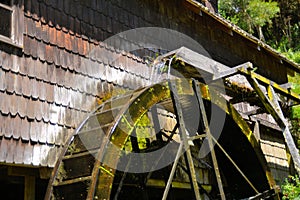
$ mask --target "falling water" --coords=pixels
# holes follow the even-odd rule
[[[152,84],[157,83],[163,80],[163,75],[165,64],[165,62],[161,62],[163,61],[156,63],[157,62],[153,62],[151,65],[151,66],[150,83]]]
[[[166,79],[169,79],[170,75],[170,72],[171,68],[170,64],[172,61],[173,60],[169,60],[169,65],[165,64],[167,63],[167,61],[163,61],[159,60],[161,61],[157,62],[154,61],[151,65],[150,83],[152,84],[160,82]]]

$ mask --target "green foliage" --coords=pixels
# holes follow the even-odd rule
[[[258,36],[267,43],[293,61],[300,64],[300,25],[299,18],[300,20],[299,3],[294,0],[272,0],[274,1],[266,0],[219,0],[219,11],[222,16],[247,31]],[[292,129],[293,135],[300,139],[300,106],[294,106],[292,109],[291,116]],[[292,83],[292,91],[296,93],[300,94],[300,75],[298,73],[293,77],[289,77],[289,81]]]
[[[284,184],[281,187],[283,195],[282,199],[285,200],[300,200],[300,181],[298,176],[297,175],[295,176],[291,176],[286,179],[285,180]]]
[[[286,52],[282,52],[286,57],[290,59],[299,64],[300,64],[300,51],[296,51],[296,52],[291,49],[290,49]],[[297,78],[299,79],[299,74]],[[300,93],[300,90],[299,91]]]
[[[254,26],[258,26],[262,27],[266,25],[268,22],[268,24],[272,24],[272,23],[271,19],[275,17],[279,12],[280,10],[278,6],[277,2],[273,2],[271,1],[267,2],[259,0],[250,0],[247,8],[247,12],[249,13],[252,22]]]
[[[149,129],[148,129],[151,123],[149,118],[146,113],[145,113],[139,121],[137,125],[136,131],[136,135],[138,140],[138,144],[140,149],[144,149],[147,148],[148,141],[150,137]]]
[[[289,35],[283,35],[283,36],[277,45],[272,45],[273,47],[278,49],[278,51],[285,55],[288,58],[299,64],[300,64],[300,27],[299,29],[300,24],[299,22],[299,24],[295,24],[290,26],[289,31],[290,32]],[[297,77],[298,77],[299,80],[299,74]]]
[[[278,48],[278,50],[282,52],[293,51],[300,51],[300,27],[299,29],[300,23],[297,24],[289,25],[290,26],[286,28],[289,30],[283,30],[283,33],[281,38],[278,43],[273,47],[277,48]]]
[[[300,139],[299,141],[300,135],[300,105],[296,105],[298,106],[293,106],[291,110],[292,112],[291,111],[290,121],[292,126],[291,131],[294,137],[295,137],[297,141],[298,139],[297,143],[298,149],[300,146]],[[292,85],[292,91],[298,94],[300,94],[300,75],[296,73],[294,77],[289,77],[289,81]]]
[[[300,107],[298,104],[297,106],[293,106],[292,111],[291,119],[293,120],[292,123],[293,131],[294,135],[299,135],[300,127],[298,118],[299,120],[300,118]],[[289,77],[289,81],[292,85],[292,91],[298,94],[300,94],[300,74],[296,73],[294,77]],[[299,57],[300,59],[300,52],[298,52]],[[290,57],[289,55],[286,56]],[[290,53],[293,54],[295,53]]]
[[[277,16],[280,10],[278,6],[277,2],[270,1],[256,0],[220,0],[219,3],[220,14],[225,18],[229,20],[250,33],[254,33],[255,31],[259,32],[259,29],[268,24],[271,25],[272,23],[272,19]]]
[[[250,33],[259,37],[274,48],[285,53],[287,57],[299,63],[300,39],[300,11],[299,13],[300,6],[299,1],[291,0],[219,0],[219,11],[222,16]]]

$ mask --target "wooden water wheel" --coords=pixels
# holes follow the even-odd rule
[[[105,102],[89,115],[69,140],[53,171],[45,199],[178,199],[239,199],[253,197],[266,199],[277,194],[273,189],[275,184],[263,154],[257,141],[248,125],[230,103],[212,89],[191,79],[187,81],[177,79],[173,81],[166,81],[113,98]],[[214,131],[209,128],[210,108],[213,106],[225,115],[225,125],[219,138],[215,138]],[[201,157],[199,151],[206,141],[211,149],[210,153]]]

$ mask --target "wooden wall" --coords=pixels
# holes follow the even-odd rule
[[[108,0],[24,0],[24,23],[23,48],[17,48],[1,42],[0,47],[0,163],[40,167],[53,167],[66,140],[88,113],[109,93],[118,88],[133,89],[149,84],[150,71],[143,59],[138,56],[155,56],[155,51],[142,47],[142,53],[131,53],[116,49],[103,43],[104,40],[119,32],[139,27],[163,27],[179,31],[193,38],[203,46],[212,58],[230,66],[234,66],[247,61],[252,61],[257,66],[262,74],[272,78],[281,84],[287,81],[285,63],[271,57],[269,52],[261,48],[222,24],[224,24],[204,11],[197,13],[185,6],[181,0],[170,1],[148,0]],[[110,62],[108,58],[118,58],[116,62]]]

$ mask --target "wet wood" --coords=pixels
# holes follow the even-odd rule
[[[87,176],[85,177],[81,177],[77,178],[64,181],[54,184],[54,186],[58,186],[69,185],[74,184],[80,182],[88,181],[91,180],[91,176]]]
[[[153,179],[149,179],[146,184],[146,185],[150,187],[161,188],[165,188],[165,180]],[[172,188],[187,189],[191,189],[191,184],[189,183],[181,182],[177,181],[173,181],[172,184]],[[210,185],[200,185],[208,192],[210,192],[212,188],[212,186]],[[133,184],[124,184],[126,187],[126,185],[135,187],[137,185]]]

